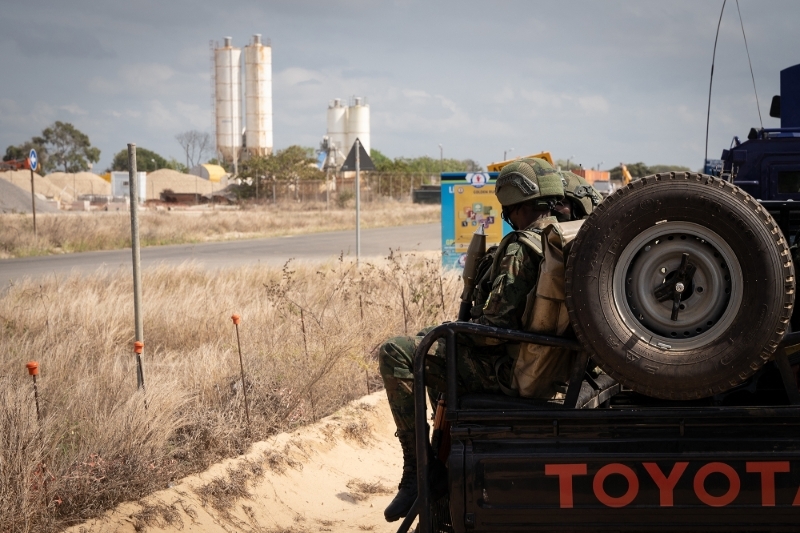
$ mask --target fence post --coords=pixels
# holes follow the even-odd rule
[[[138,181],[136,161],[136,143],[128,143],[129,182],[132,246],[133,276],[135,329],[135,342],[142,343],[143,348],[143,319],[141,311],[141,289],[140,254],[138,208]],[[136,352],[137,364],[137,385],[139,389],[144,389],[144,378],[141,351]]]

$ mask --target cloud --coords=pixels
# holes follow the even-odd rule
[[[583,110],[589,113],[607,114],[610,108],[610,104],[606,98],[600,95],[591,95],[589,96],[580,96],[576,98],[579,105]]]
[[[29,26],[18,22],[14,24],[5,24],[3,31],[5,37],[13,42],[21,55],[32,58],[43,57],[79,59],[112,59],[116,57],[115,51],[107,47],[92,33],[55,24],[48,24],[43,27],[39,25],[34,31]]]
[[[82,108],[76,104],[68,104],[66,105],[59,106],[59,109],[66,111],[73,115],[87,115],[88,111]]]

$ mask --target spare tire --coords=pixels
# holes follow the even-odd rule
[[[788,327],[794,300],[794,269],[784,235],[771,216],[756,200],[732,184],[709,176],[691,173],[656,174],[637,180],[612,194],[597,207],[578,232],[568,258],[566,276],[566,303],[576,336],[604,371],[639,393],[665,399],[696,399],[723,392],[743,382],[770,358]]]

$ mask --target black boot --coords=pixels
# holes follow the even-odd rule
[[[418,495],[417,474],[416,442],[414,431],[398,431],[396,434],[399,438],[403,454],[403,474],[399,486],[399,490],[396,496],[384,511],[386,522],[392,522],[404,517],[408,514]],[[434,451],[428,443],[429,474],[430,498],[432,502],[436,501],[447,492],[447,469],[440,461],[435,458]]]
[[[398,431],[396,434],[399,439],[401,445],[403,456],[403,473],[399,486],[399,490],[396,496],[384,511],[384,515],[387,522],[393,522],[407,515],[417,497],[417,467],[415,431]]]

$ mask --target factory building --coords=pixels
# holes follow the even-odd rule
[[[273,149],[272,114],[272,93],[271,46],[266,46],[261,43],[261,36],[257,33],[253,38],[253,42],[245,47],[245,90],[246,108],[245,139],[246,149],[249,154],[261,156],[270,155]]]
[[[335,99],[329,103],[327,114],[327,142],[335,148],[335,164],[341,165],[358,137],[368,154],[371,148],[370,131],[370,109],[364,97],[354,97],[351,105],[345,105],[342,99]]]
[[[272,90],[271,45],[262,43],[260,34],[256,34],[244,50],[244,115],[242,103],[242,49],[233,46],[231,37],[224,37],[224,45],[214,50],[214,96],[217,151],[222,160],[233,164],[234,172],[238,172],[238,161],[244,157],[270,155],[273,149],[272,116]],[[243,115],[245,119],[244,129],[242,122]]]

